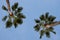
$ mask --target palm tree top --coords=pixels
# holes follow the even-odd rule
[[[2,9],[8,12],[8,15],[3,17],[3,19],[1,20],[6,21],[6,28],[8,28],[12,26],[13,24],[15,27],[15,28],[19,25],[17,24],[22,24],[23,23],[23,19],[26,18],[24,14],[23,16],[23,13],[20,12],[23,10],[23,7],[18,7],[18,2],[14,3],[15,4],[10,7],[10,3],[9,0],[6,0],[7,6],[9,8],[6,8],[3,4]]]
[[[42,38],[42,37],[45,33],[47,37],[50,38],[50,32],[53,32],[55,35],[56,33],[54,30],[53,26],[55,26],[59,24],[60,24],[60,21],[55,21],[56,17],[51,15],[49,15],[49,12],[45,12],[47,13],[41,15],[39,18],[40,19],[35,19],[36,25],[34,27],[35,30],[39,32],[40,32],[40,38]]]

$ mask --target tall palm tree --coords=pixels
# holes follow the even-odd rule
[[[3,4],[2,9],[8,12],[8,15],[3,17],[3,19],[1,20],[6,21],[6,28],[8,28],[12,26],[13,24],[15,27],[15,28],[19,25],[17,24],[22,24],[23,22],[23,18],[26,18],[25,15],[24,16],[21,12],[23,8],[22,7],[18,7],[18,2],[14,3],[15,4],[11,6],[13,7],[10,7],[10,3],[9,0],[6,0],[7,6],[9,8],[6,8]]]
[[[42,15],[39,17],[41,19],[35,19],[36,24],[37,23],[34,27],[35,30],[39,32],[40,32],[40,37],[41,39],[43,35],[46,34],[46,37],[50,38],[50,32],[53,32],[55,34],[57,33],[55,32],[53,27],[60,24],[60,21],[55,21],[56,17],[48,14],[50,13],[48,12],[46,12],[46,13]]]

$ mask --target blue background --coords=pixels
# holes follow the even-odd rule
[[[52,32],[51,34],[51,38],[46,38],[44,35],[42,39],[39,39],[39,32],[34,31],[34,28],[33,28],[35,24],[34,18],[35,19],[39,18],[40,15],[46,13],[47,12],[51,13],[49,14],[52,15],[56,16],[56,20],[59,21],[60,21],[60,0],[10,0],[10,4],[12,5],[16,2],[18,2],[20,7],[21,5],[23,8],[22,12],[26,17],[26,19],[24,19],[24,23],[21,25],[20,25],[15,29],[13,25],[11,28],[6,29],[5,26],[5,22],[2,21],[3,16],[7,15],[9,14],[5,11],[1,9],[3,8],[1,8],[3,4],[4,5],[7,7],[6,0],[0,0],[0,40],[60,40],[60,33],[59,29],[60,31],[60,26],[59,25],[54,27],[57,34],[55,36]]]

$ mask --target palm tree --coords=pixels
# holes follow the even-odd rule
[[[13,24],[15,27],[15,28],[19,25],[17,24],[22,24],[23,22],[23,18],[26,18],[25,15],[24,16],[21,12],[23,8],[22,7],[18,7],[18,2],[14,3],[14,6],[13,4],[11,8],[10,9],[10,4],[9,0],[6,0],[7,6],[9,8],[6,8],[3,4],[2,9],[8,12],[9,13],[6,17],[5,15],[2,20],[5,21],[6,21],[6,28],[8,28],[12,26]]]
[[[55,32],[53,27],[59,24],[60,24],[60,21],[55,21],[56,17],[51,15],[49,15],[49,12],[45,12],[47,13],[41,15],[39,18],[40,19],[35,19],[36,25],[34,27],[35,30],[40,33],[40,38],[42,38],[42,37],[45,33],[46,37],[50,38],[50,32],[54,33],[55,34],[57,33]]]

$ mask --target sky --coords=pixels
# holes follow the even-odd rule
[[[11,28],[5,28],[5,22],[2,21],[2,19],[5,15],[9,15],[8,14],[6,11],[2,10],[1,6],[2,8],[2,5],[8,6],[6,4],[6,0],[0,0],[0,40],[56,40],[60,40],[60,30],[59,32],[60,28],[60,25],[54,27],[56,32],[56,34],[55,36],[52,32],[51,35],[51,37],[50,38],[46,38],[45,34],[42,39],[39,38],[39,32],[36,32],[33,27],[34,27],[36,23],[35,23],[34,19],[38,19],[40,15],[46,13],[47,12],[51,13],[49,14],[52,15],[56,16],[56,20],[59,21],[60,21],[60,0],[9,0],[11,5],[12,5],[16,2],[18,2],[20,7],[21,5],[23,8],[22,12],[26,17],[27,18],[22,21],[24,21],[22,25],[20,25],[15,29],[13,25]]]

